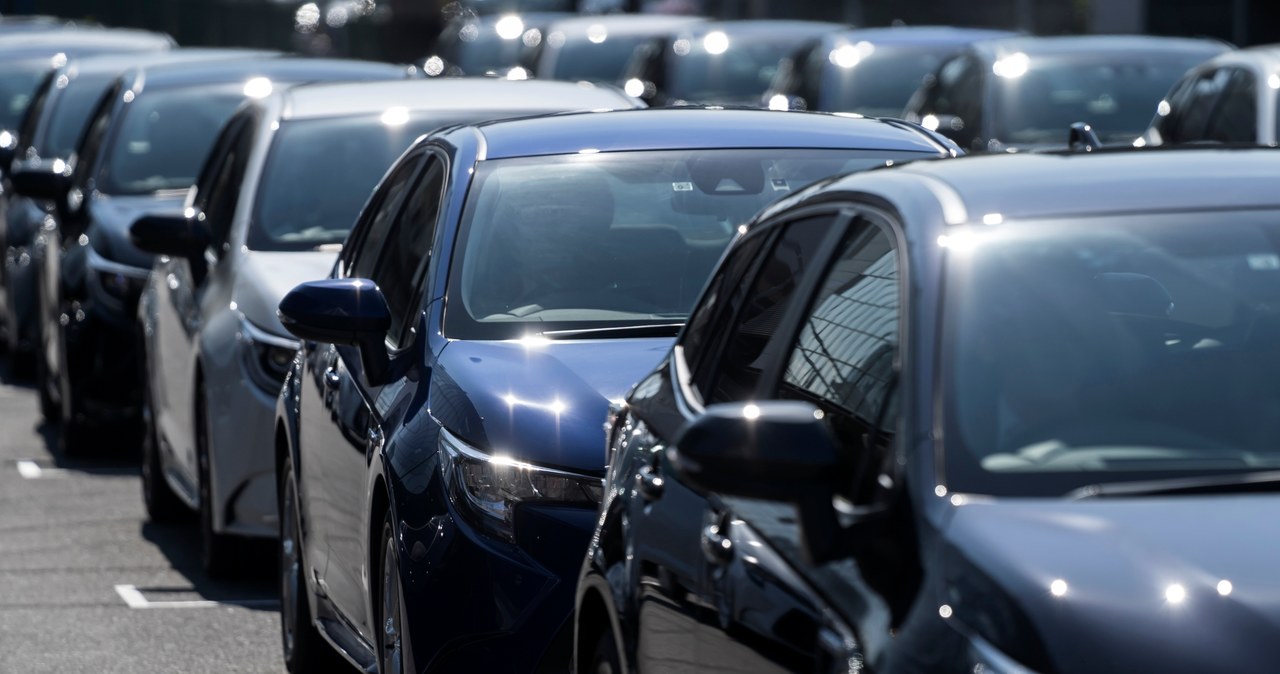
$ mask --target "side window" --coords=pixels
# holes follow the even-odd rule
[[[983,90],[983,77],[977,61],[972,56],[960,55],[942,65],[931,85],[926,83],[928,94],[920,112],[921,117],[931,114],[939,116],[945,115],[955,117],[958,121],[938,129],[964,148],[971,148],[980,128]]]
[[[94,167],[103,142],[112,122],[115,101],[121,94],[122,86],[118,84],[108,91],[99,102],[77,146],[76,154],[71,182],[74,187],[83,190],[89,187],[91,177],[89,173]]]
[[[715,343],[714,336],[722,334],[720,317],[731,315],[733,295],[743,295],[742,288],[743,280],[756,261],[758,252],[770,237],[769,232],[744,238],[730,248],[724,260],[720,263],[705,289],[698,305],[691,314],[680,343],[684,357],[691,370],[697,370],[704,359],[704,352],[710,350]]]
[[[887,452],[895,423],[894,372],[899,343],[900,301],[897,254],[887,226],[864,219],[854,223],[810,305],[788,355],[777,393],[778,398],[803,400],[821,407],[843,446]],[[871,485],[854,484],[854,496],[872,493]]]
[[[1256,143],[1257,131],[1257,86],[1255,76],[1249,71],[1237,68],[1232,68],[1223,95],[1209,122],[1206,134],[1208,140],[1226,143]]]
[[[435,157],[430,157],[421,177],[411,189],[404,211],[389,235],[388,242],[377,266],[372,270],[370,278],[377,283],[388,303],[393,320],[388,333],[389,341],[396,347],[406,344],[421,298],[422,275],[430,256],[445,185],[446,163]]]
[[[212,246],[220,257],[224,252],[231,228],[249,153],[252,149],[255,128],[252,117],[246,114],[232,119],[227,125],[210,158],[213,163],[203,171],[197,187],[195,205],[205,216],[205,222],[210,231]]]
[[[810,265],[835,216],[828,215],[803,219],[788,225],[758,269],[735,315],[718,357],[705,359],[694,374],[694,385],[705,402],[709,404],[750,399],[754,396],[769,355],[768,346],[791,301],[805,271]]]
[[[1230,72],[1225,68],[1203,74],[1193,82],[1179,111],[1177,123],[1170,126],[1168,134],[1164,140],[1170,143],[1177,143],[1204,140],[1206,127],[1211,114],[1230,77]]]
[[[28,105],[19,125],[17,143],[17,157],[24,159],[34,141],[36,126],[42,116],[52,89],[55,77],[61,76],[60,71],[56,70],[51,72],[44,78],[31,101]]]
[[[421,155],[417,155],[399,164],[392,175],[388,176],[379,188],[366,211],[361,217],[348,240],[349,246],[343,251],[341,267],[346,277],[370,278],[377,264],[380,253],[394,219],[403,202],[406,185],[415,174],[421,163]]]
[[[794,93],[805,102],[805,109],[812,110],[822,110],[821,92],[822,82],[828,57],[819,46],[812,49],[804,57],[802,69],[795,78],[799,81]]]

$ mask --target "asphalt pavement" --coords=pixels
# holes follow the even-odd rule
[[[272,559],[263,555],[260,571],[232,582],[211,580],[200,571],[198,534],[193,521],[159,526],[147,522],[141,497],[137,447],[111,447],[115,434],[103,431],[101,454],[68,460],[56,454],[56,435],[42,424],[32,382],[11,378],[7,361],[0,365],[0,673],[177,673],[284,672],[279,643],[279,617]]]

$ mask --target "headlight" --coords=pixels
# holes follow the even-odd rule
[[[513,511],[518,504],[529,502],[573,504],[595,506],[599,504],[603,488],[602,479],[537,466],[517,461],[508,456],[487,453],[468,445],[448,431],[441,429],[439,442],[445,474],[451,497],[473,515],[472,519],[479,525],[508,540],[514,540]]]
[[[298,342],[268,333],[257,327],[242,317],[238,337],[244,368],[252,382],[269,395],[275,396],[279,394],[281,387],[299,346]]]

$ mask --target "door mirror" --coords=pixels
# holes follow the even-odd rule
[[[16,155],[18,140],[16,133],[5,130],[0,132],[0,174],[6,173],[10,172],[12,163]]]
[[[300,284],[288,293],[279,304],[278,315],[283,326],[301,340],[359,347],[366,382],[371,386],[385,383],[389,368],[389,359],[385,344],[386,334],[391,324],[390,308],[380,290],[374,282],[366,279],[328,279]]]
[[[17,167],[12,173],[10,178],[14,191],[21,195],[32,199],[52,201],[62,204],[71,188],[71,166],[60,159],[49,162],[38,162]]]
[[[130,226],[130,241],[139,249],[148,253],[193,259],[201,256],[210,244],[209,230],[194,218],[188,218],[180,214],[146,214],[137,220]]]
[[[835,481],[841,472],[836,441],[822,418],[824,414],[811,404],[788,401],[763,401],[758,403],[713,405],[683,430],[670,454],[678,473],[690,483],[721,494],[789,502],[799,502],[808,499],[817,491],[833,493]]]

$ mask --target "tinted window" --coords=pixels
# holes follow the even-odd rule
[[[213,248],[221,254],[229,236],[249,154],[253,148],[255,128],[251,116],[245,115],[231,121],[228,128],[230,134],[226,141],[227,147],[218,164],[214,169],[207,187],[202,185],[198,194],[198,205],[206,216],[205,222],[211,233]]]
[[[445,181],[445,163],[437,158],[431,158],[421,178],[417,181],[376,268],[372,270],[372,279],[378,284],[390,308],[392,323],[387,335],[395,346],[404,343],[409,320],[416,309],[414,300],[419,294],[419,272],[424,266],[431,252]]]
[[[343,250],[345,274],[353,278],[372,278],[382,249],[402,204],[406,186],[411,178],[415,175],[420,164],[421,154],[406,161],[402,161],[385,181],[371,203],[371,210],[364,217],[360,230],[352,235],[349,248]]]
[[[114,78],[107,76],[83,76],[73,80],[63,89],[53,102],[53,107],[49,116],[43,141],[37,149],[40,155],[52,157],[67,157],[73,152],[84,131],[85,125],[94,105],[110,87]]]
[[[676,40],[676,45],[684,45],[683,49],[673,50],[668,59],[668,94],[673,98],[693,102],[756,102],[769,85],[777,71],[779,62],[801,42],[800,38],[780,39],[761,39],[757,37],[736,39],[730,35],[727,49],[720,50],[713,44],[714,53],[707,50],[705,38]]]
[[[767,232],[747,237],[732,247],[704,291],[701,302],[691,316],[681,341],[684,356],[691,369],[697,370],[711,354],[703,352],[710,351],[718,343],[714,338],[722,333],[720,321],[730,319],[735,306],[740,305],[741,298],[745,291],[743,280],[756,261],[757,253],[772,234]]]
[[[874,46],[864,43],[839,45],[827,55],[825,97],[811,109],[853,112],[869,116],[900,116],[908,101],[927,75],[933,72],[954,49],[947,47],[906,47]]]
[[[551,79],[578,81],[614,82],[622,77],[636,48],[651,38],[647,36],[609,36],[598,44],[584,36],[565,37],[563,33],[552,33],[547,38],[553,44],[558,41],[563,45],[556,51],[554,70]]]
[[[939,70],[935,84],[930,92],[931,104],[927,104],[922,114],[945,115],[955,116],[959,120],[950,135],[963,147],[969,147],[978,133],[983,92],[982,79],[976,60],[968,56],[961,56],[946,63]]]
[[[1164,141],[1168,143],[1177,143],[1202,140],[1211,114],[1229,79],[1229,70],[1219,69],[1202,74],[1179,89],[1171,102],[1171,109],[1164,124]]]
[[[418,135],[456,120],[418,117],[409,123],[386,125],[378,115],[364,117],[284,122],[275,137],[260,182],[253,221],[248,237],[249,248],[256,250],[310,250],[322,245],[343,242],[377,182]]]
[[[1230,77],[1224,92],[1209,124],[1206,135],[1208,140],[1226,143],[1256,143],[1257,133],[1257,95],[1256,78],[1248,71],[1241,69],[1231,69]]]
[[[124,116],[114,137],[99,179],[99,189],[107,194],[142,194],[160,190],[186,188],[192,184],[220,129],[244,98],[242,85],[166,90],[141,94],[124,109]]]
[[[769,344],[774,343],[773,337],[787,311],[806,269],[812,265],[816,254],[833,221],[831,215],[803,220],[788,225],[756,273],[741,309],[733,316],[727,338],[717,358],[707,360],[695,375],[694,385],[707,404],[751,399],[755,396],[760,378],[770,359]]]
[[[0,128],[13,130],[17,128],[42,79],[51,68],[48,58],[35,61],[20,62],[6,65],[0,69]]]

